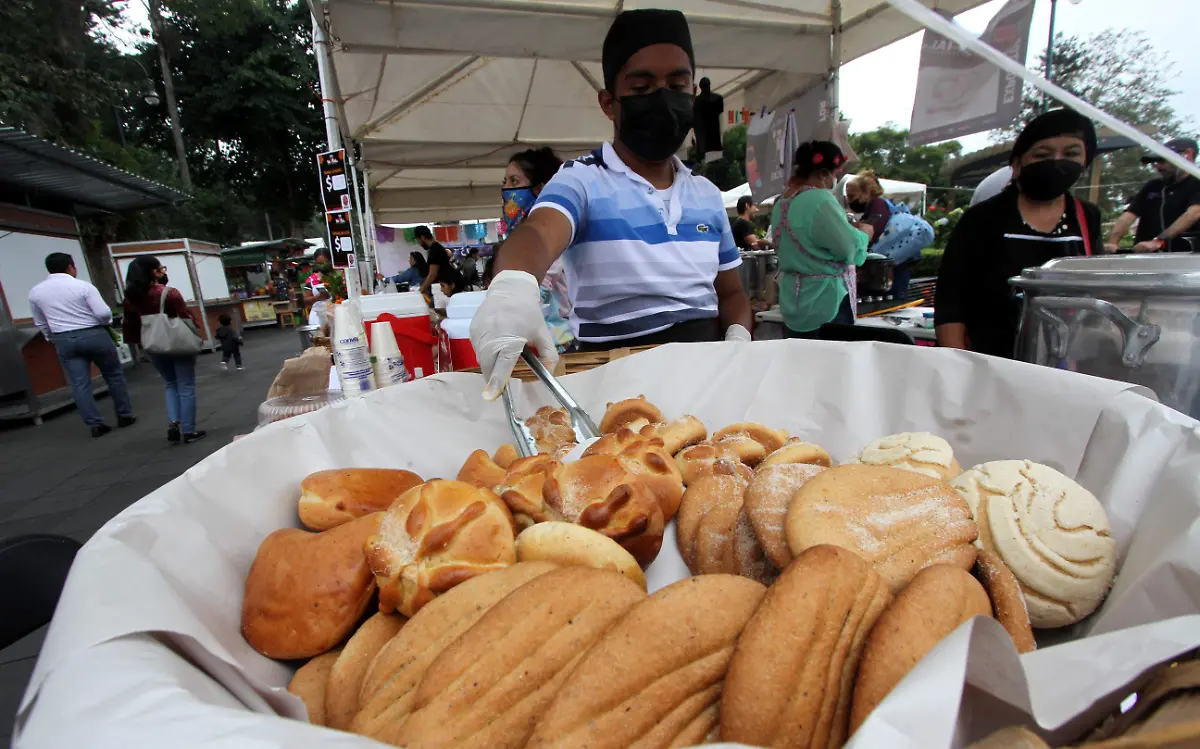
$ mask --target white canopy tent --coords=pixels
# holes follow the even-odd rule
[[[466,219],[496,214],[504,165],[513,153],[532,146],[549,145],[568,158],[587,151],[611,136],[612,128],[595,103],[602,84],[601,45],[608,27],[619,10],[670,5],[688,14],[700,77],[707,75],[729,109],[768,110],[830,74],[842,62],[853,60],[918,30],[920,26],[884,0],[685,0],[667,4],[649,0],[310,0],[330,42],[332,69],[327,95],[333,99],[342,136],[359,144],[370,187],[373,214],[380,223]],[[981,5],[986,0],[922,0],[953,14]]]
[[[927,186],[919,183],[895,180],[879,179],[885,196],[895,201],[907,202],[914,211],[918,209],[923,212],[926,199]],[[727,211],[732,214],[736,212],[737,203],[740,198],[751,196],[751,190],[748,182],[722,193],[723,204]],[[847,175],[838,185],[840,194],[844,196],[845,183],[850,179]],[[762,202],[769,205],[775,199],[770,199]]]

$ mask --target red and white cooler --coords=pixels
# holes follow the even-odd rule
[[[407,369],[414,380],[437,372],[436,363],[438,340],[435,334],[427,305],[419,292],[411,292],[364,295],[360,300],[364,323],[369,341],[372,322],[390,322]]]
[[[460,371],[480,366],[469,338],[470,323],[487,292],[480,291],[459,293],[449,299],[446,308],[446,317],[439,326],[439,372]]]

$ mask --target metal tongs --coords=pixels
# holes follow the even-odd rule
[[[522,359],[568,414],[578,442],[582,444],[600,436],[599,430],[588,414],[536,356],[527,349],[522,352]],[[502,398],[516,447],[522,457],[528,457],[538,454],[537,444],[528,428],[516,414],[507,386],[502,393]]]

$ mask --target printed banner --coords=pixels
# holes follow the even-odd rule
[[[317,159],[318,168],[324,207],[327,212],[332,211],[347,210],[351,208],[351,200],[346,170],[346,161],[344,148],[332,151],[319,153]]]
[[[356,262],[350,210],[338,210],[325,213],[330,247],[332,266],[341,269],[354,267]]]
[[[747,129],[746,172],[753,199],[759,203],[780,194],[785,190],[792,168],[792,161],[796,148],[803,142],[814,139],[835,140],[845,150],[847,146],[842,143],[834,132],[830,122],[828,89],[824,83],[820,83],[779,107],[773,112],[759,114],[752,117]]]

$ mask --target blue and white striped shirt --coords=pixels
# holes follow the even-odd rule
[[[552,208],[566,216],[572,225],[572,239],[563,259],[572,306],[570,325],[577,340],[589,342],[614,341],[656,333],[684,321],[717,317],[718,311],[714,282],[717,272],[736,268],[741,262],[718,188],[705,178],[693,175],[676,157],[674,185],[661,192],[624,164],[608,142],[591,154],[569,162],[545,185],[533,209]]]

